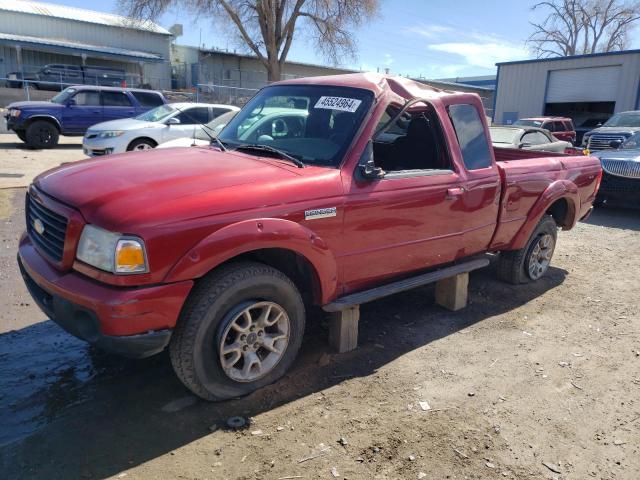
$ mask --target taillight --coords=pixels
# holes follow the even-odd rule
[[[596,180],[594,194],[598,192],[602,180],[603,174],[603,170],[604,169],[600,168],[597,179]]]

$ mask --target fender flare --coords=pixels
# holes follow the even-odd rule
[[[62,128],[60,123],[58,119],[52,115],[42,114],[34,114],[34,115],[27,117],[24,122],[25,126],[35,121],[42,120],[52,121],[61,133],[62,132]]]
[[[291,251],[305,258],[314,269],[319,291],[318,301],[322,304],[327,303],[337,295],[337,279],[338,273],[337,264],[333,253],[325,242],[309,229],[293,221],[274,218],[266,218],[241,221],[224,227],[206,237],[188,251],[170,270],[165,279],[166,282],[178,282],[184,280],[191,280],[202,277],[219,265],[240,255],[263,249],[281,249]]]
[[[566,220],[563,226],[563,230],[570,230],[577,223],[581,202],[577,187],[572,181],[566,180],[558,180],[551,183],[541,195],[531,209],[527,215],[528,219],[516,234],[510,246],[509,250],[516,250],[524,248],[532,233],[538,224],[542,217],[555,202],[561,199],[566,199],[568,208],[566,216]]]

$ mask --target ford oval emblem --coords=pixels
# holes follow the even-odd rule
[[[39,235],[43,235],[45,231],[45,228],[43,222],[39,219],[35,219],[33,223],[33,226],[35,230]]]

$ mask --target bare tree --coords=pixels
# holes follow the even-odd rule
[[[156,18],[170,8],[178,7],[198,16],[206,16],[230,26],[240,44],[245,46],[254,53],[267,70],[269,81],[279,80],[285,62],[294,38],[300,36],[312,41],[316,48],[332,63],[337,64],[343,56],[355,58],[356,47],[352,29],[371,19],[377,14],[379,7],[379,0],[119,0],[121,8],[136,19],[149,20]]]
[[[627,49],[629,32],[640,18],[640,1],[608,0],[551,0],[536,3],[531,10],[543,9],[549,13],[542,23],[530,22],[535,30],[527,42],[532,50],[539,58],[615,51]]]

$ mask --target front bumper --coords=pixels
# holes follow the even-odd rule
[[[93,157],[119,153],[125,153],[129,140],[125,139],[125,135],[119,137],[103,139],[95,137],[89,139],[88,135],[94,135],[88,132],[83,139],[83,153],[89,157]]]
[[[20,243],[18,262],[24,280],[34,300],[47,316],[71,334],[107,351],[134,358],[148,357],[163,350],[167,345],[183,304],[193,284],[189,281],[142,288],[120,288],[104,285],[75,272],[62,273],[55,269],[38,253],[28,237],[24,236]]]
[[[640,178],[630,178],[613,175],[603,171],[602,181],[598,193],[598,199],[606,201],[608,203],[639,207],[640,205]]]
[[[24,130],[24,129],[21,123],[18,118],[11,116],[8,114],[5,115],[6,122],[6,126],[7,130],[14,130],[12,131]]]

